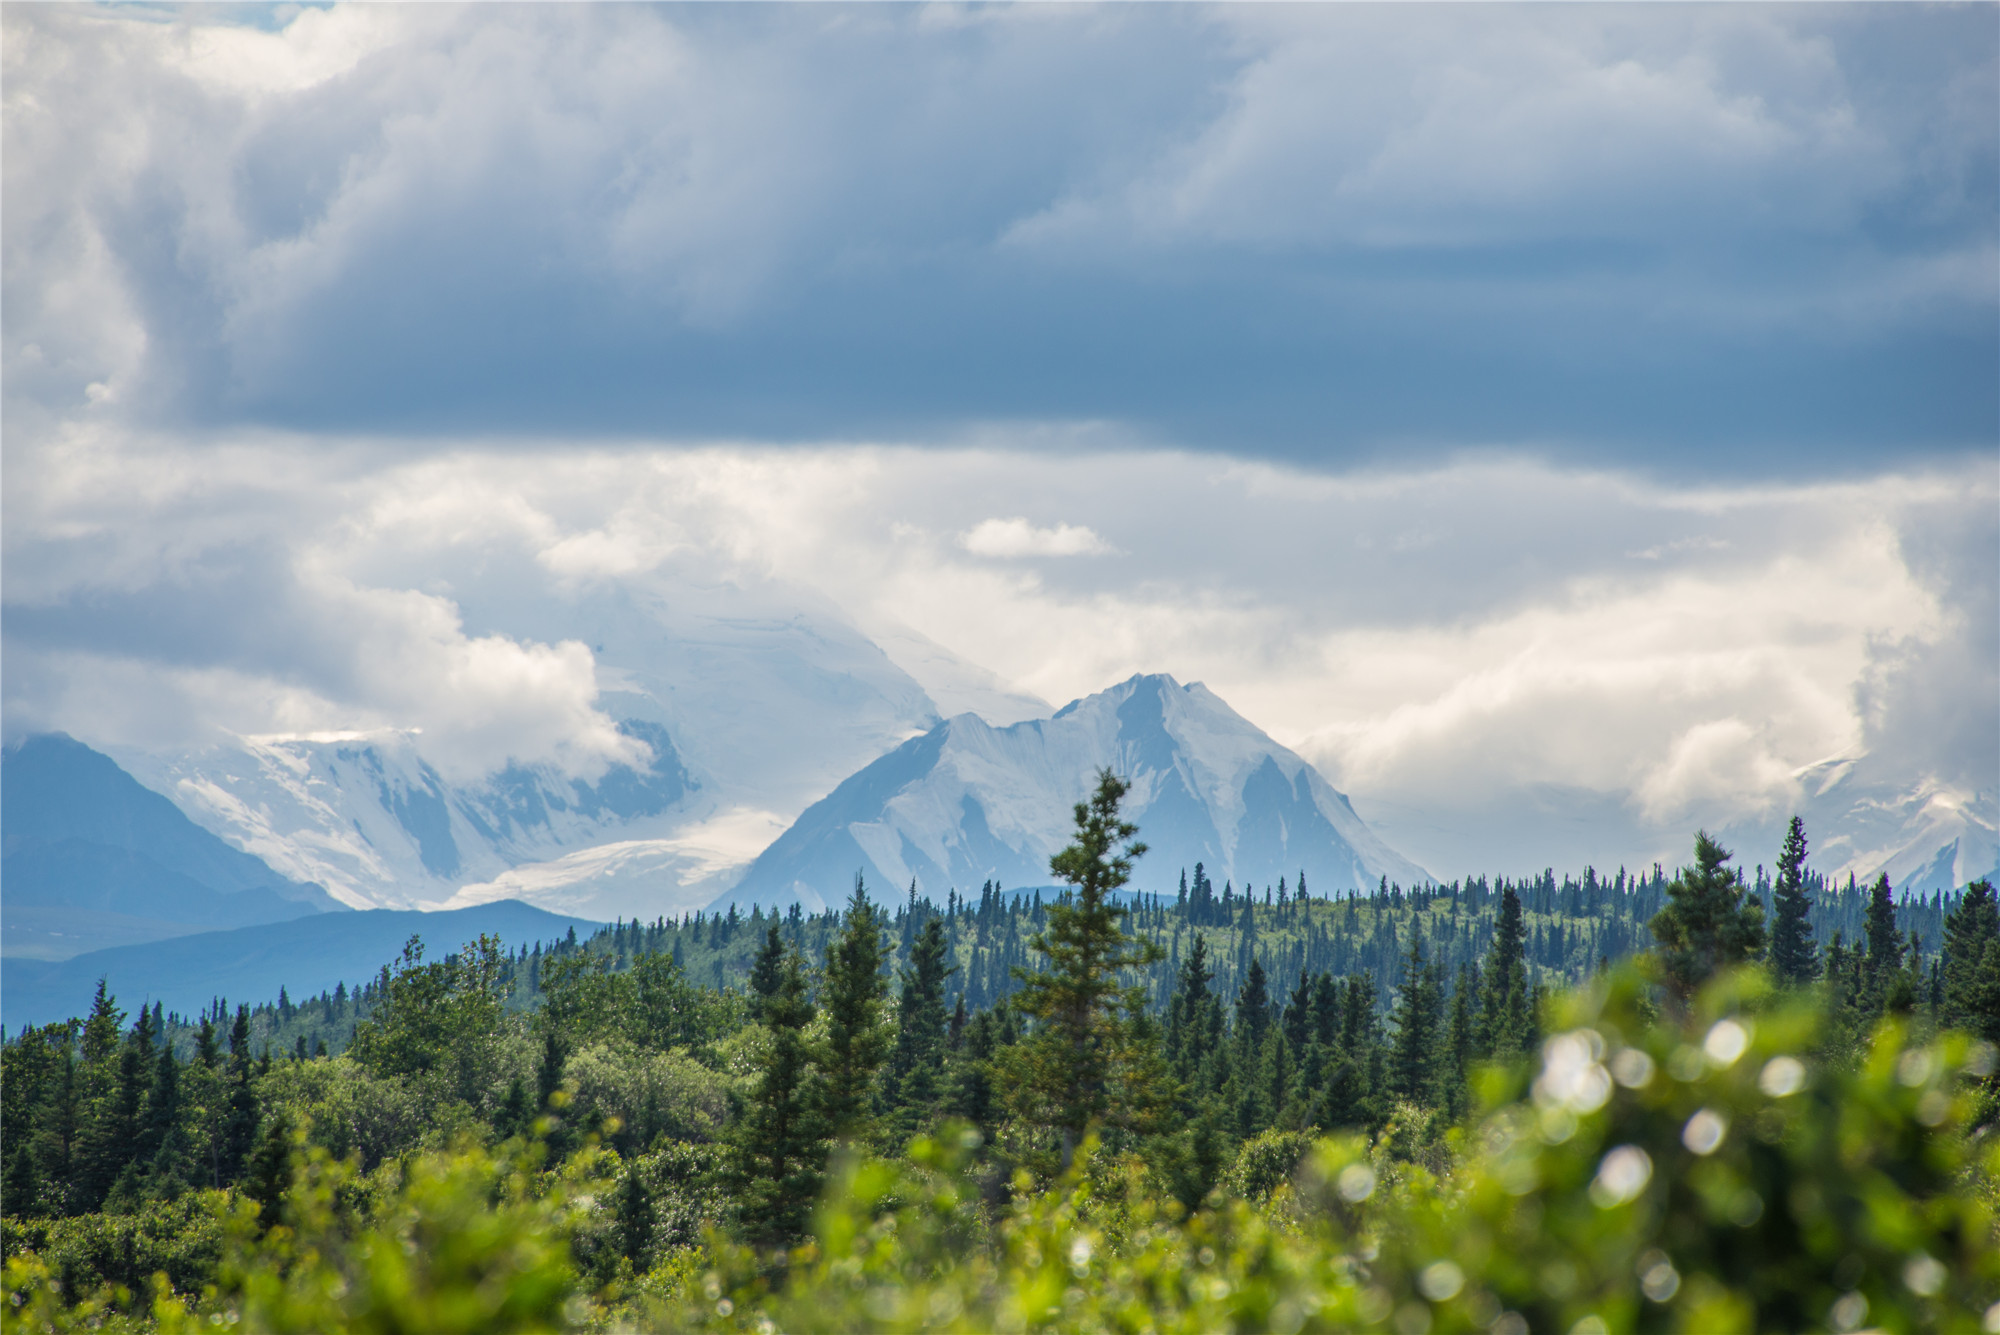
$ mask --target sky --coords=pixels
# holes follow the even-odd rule
[[[790,587],[884,636],[910,630],[1054,705],[1144,670],[1201,681],[1322,768],[1402,850],[1436,868],[1636,863],[1686,845],[1693,826],[1778,816],[1801,801],[1804,766],[1865,753],[1886,781],[1994,796],[2000,779],[2000,10],[1992,6],[490,6],[175,9],[5,6],[0,221],[4,730],[62,727],[98,745],[186,745],[212,730],[419,726],[440,766],[471,776],[517,759],[589,771],[617,752],[590,647],[561,633],[565,600],[641,577]]]

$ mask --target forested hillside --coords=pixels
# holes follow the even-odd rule
[[[1849,1296],[1942,1330],[1997,1299],[1989,1166],[2000,1014],[2000,920],[1991,886],[1901,903],[1888,885],[1827,887],[1809,874],[1803,830],[1747,880],[1705,835],[1678,874],[1487,877],[1322,900],[1302,880],[1241,889],[1191,867],[1171,894],[1124,894],[1142,850],[1107,775],[1052,869],[1065,889],[875,902],[861,883],[841,911],[627,923],[511,953],[487,937],[438,956],[416,941],[374,978],[315,997],[215,1003],[198,1017],[123,1008],[108,986],[86,1017],[23,1031],[4,1046],[4,1229],[14,1303],[40,1323],[243,1318],[254,1328],[486,1329],[709,1322],[728,1328],[1356,1328],[1612,1329],[1617,1310],[1663,1328],[1718,1313],[1746,1329],[1821,1323]],[[492,1223],[395,1280],[380,1268],[382,1240],[468,1228],[466,1209]],[[1527,1205],[1547,1214],[1533,1271],[1446,1239],[1520,1227]],[[1748,1273],[1702,1230],[1729,1227],[1769,1254],[1770,1273]],[[814,1307],[806,1294],[845,1275],[875,1297]],[[1694,1156],[1686,1184],[1663,1172],[1645,1211],[1621,1213],[1679,1153]],[[1158,1268],[1219,1267],[1207,1289]],[[1522,1169],[1524,1135],[1546,1162]]]
[[[1407,889],[1391,882],[1374,895],[1318,899],[1304,883],[1285,881],[1245,894],[1230,884],[1215,888],[1200,865],[1181,873],[1178,893],[1132,895],[1127,930],[1163,946],[1163,958],[1132,972],[1156,1013],[1165,1016],[1182,960],[1199,934],[1217,991],[1235,996],[1255,959],[1272,987],[1325,973],[1370,977],[1381,1009],[1401,975],[1412,932],[1421,937],[1425,959],[1450,981],[1462,964],[1476,966],[1490,949],[1499,905],[1510,892],[1521,903],[1524,956],[1531,984],[1547,989],[1575,982],[1652,944],[1648,924],[1665,900],[1669,877],[1658,865],[1639,875],[1625,873],[1479,877]],[[542,1003],[542,961],[578,953],[604,958],[615,973],[650,953],[667,956],[690,985],[741,993],[770,924],[808,958],[818,960],[842,928],[842,911],[808,915],[795,906],[788,913],[766,915],[763,909],[615,924],[585,938],[576,934],[502,954],[499,963],[506,1011],[526,1011]],[[946,942],[949,1002],[962,1000],[969,1015],[993,1008],[1012,995],[1055,892],[1009,891],[990,884],[965,897],[951,891],[944,906],[902,896],[883,906],[886,968],[904,970],[923,925],[936,918]],[[384,988],[379,976],[306,997],[259,998],[246,1002],[251,1050],[289,1055],[341,1052]],[[1800,879],[1809,902],[1806,920],[1817,945],[1864,943],[1878,888],[1831,884],[1807,870]],[[1934,991],[1943,926],[1963,892],[1905,899],[1890,888],[1888,901],[1897,933],[1919,944],[1906,958],[1918,992]],[[231,999],[218,997],[203,1015],[181,1016],[157,1006],[149,1021],[155,1034],[170,1037],[183,1059],[194,1052],[203,1023],[220,1033],[235,1022]],[[1769,914],[1773,881],[1759,866],[1748,887]],[[432,957],[458,943],[420,942]]]

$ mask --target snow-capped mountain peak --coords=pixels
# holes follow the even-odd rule
[[[1427,879],[1424,870],[1387,847],[1308,763],[1264,734],[1199,682],[1182,685],[1167,675],[1140,675],[1064,706],[1051,717],[996,727],[973,715],[956,715],[865,767],[812,807],[752,865],[740,883],[717,904],[803,902],[811,908],[840,898],[857,871],[886,894],[910,884],[939,900],[951,886],[966,891],[991,878],[1011,887],[1048,884],[1048,859],[1070,838],[1073,805],[1088,793],[1098,769],[1108,767],[1132,784],[1124,807],[1150,849],[1134,881],[1140,889],[1171,892],[1181,870],[1203,862],[1211,879],[1263,886],[1304,873],[1315,892],[1374,886],[1383,876],[1406,883]]]

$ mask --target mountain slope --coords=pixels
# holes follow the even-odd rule
[[[1971,880],[1994,875],[2000,859],[2000,829],[1996,829],[1993,794],[1973,792],[1931,777],[1900,784],[1873,764],[1873,756],[1839,757],[1807,768],[1798,774],[1807,795],[1803,814],[1814,845],[1814,865],[1830,874],[1851,873],[1864,882],[1886,872],[1897,891],[1913,894],[1960,889]]]
[[[566,912],[650,917],[698,907],[712,899],[791,817],[864,761],[939,718],[924,688],[836,610],[779,585],[720,583],[653,590],[619,587],[514,609],[504,625],[486,620],[487,610],[468,602],[468,618],[485,630],[588,643],[596,660],[600,708],[649,750],[649,759],[584,780],[545,766],[516,765],[486,778],[452,781],[430,762],[421,735],[391,730],[328,736],[237,738],[206,749],[171,753],[120,749],[120,762],[202,825],[296,877],[317,880],[353,907],[415,907],[517,896]],[[650,845],[646,875],[632,857],[594,859],[577,855],[628,843]]]
[[[5,889],[4,948],[8,955],[56,958],[120,941],[147,940],[213,928],[280,921],[342,908],[319,886],[292,880],[193,823],[167,799],[143,786],[108,758],[62,733],[28,737],[0,754],[0,877]]]
[[[367,980],[395,958],[410,935],[422,937],[430,957],[440,956],[483,934],[494,934],[510,947],[556,940],[573,928],[584,935],[599,925],[509,901],[449,912],[369,910],[192,935],[145,945],[99,950],[60,962],[11,961],[0,981],[0,1022],[13,1029],[87,1014],[99,977],[128,1010],[157,1001],[184,1014],[195,1013],[217,997],[260,1002],[275,999],[281,986],[300,999],[345,982],[351,987]]]
[[[324,737],[244,738],[198,752],[132,758],[133,767],[207,825],[293,875],[319,878],[353,907],[411,906],[445,898],[461,883],[486,880],[514,866],[558,855],[566,848],[649,822],[674,823],[695,787],[663,726],[630,719],[620,729],[646,744],[651,758],[643,767],[615,766],[594,781],[568,778],[550,769],[512,766],[474,785],[450,785],[425,759],[414,736],[391,732]]]
[[[1051,718],[995,728],[974,715],[959,715],[908,741],[853,775],[808,810],[756,860],[718,906],[801,902],[811,909],[841,899],[859,870],[880,895],[898,894],[914,880],[920,892],[941,900],[950,886],[965,892],[992,878],[1009,887],[1049,884],[1048,860],[1071,835],[1073,804],[1086,794],[1099,767],[1110,767],[1133,784],[1125,808],[1150,848],[1134,879],[1138,888],[1172,893],[1182,869],[1204,862],[1212,879],[1264,886],[1304,871],[1314,893],[1374,886],[1384,876],[1407,884],[1427,879],[1425,871],[1383,844],[1312,767],[1245,720],[1199,683],[1183,686],[1164,675],[1141,676],[1064,707]]]

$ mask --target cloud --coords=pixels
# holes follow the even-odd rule
[[[1758,731],[1742,720],[1733,717],[1698,723],[1675,739],[1666,756],[1645,776],[1635,793],[1644,816],[1659,822],[1684,818],[1697,807],[1723,808],[1734,821],[1798,807],[1801,796],[1790,765],[1772,753]]]
[[[1036,527],[1024,518],[987,518],[961,535],[958,544],[975,555],[1003,558],[1037,556],[1103,555],[1116,551],[1102,537],[1087,527],[1059,523],[1051,527]]]
[[[2000,479],[1987,461],[1809,485],[1667,487],[1622,473],[1486,455],[1419,470],[1323,472],[1192,453],[981,448],[491,445],[468,439],[416,456],[380,441],[126,437],[102,432],[15,451],[5,498],[6,726],[58,726],[97,740],[182,744],[206,726],[253,732],[420,727],[425,747],[466,773],[513,758],[586,770],[619,754],[597,693],[614,687],[592,649],[631,605],[785,619],[788,606],[891,629],[955,672],[1060,703],[1142,670],[1199,680],[1319,765],[1408,853],[1439,870],[1672,860],[1694,824],[1720,828],[1799,798],[1794,771],[1832,755],[1867,753],[1886,779],[1989,793],[1999,741],[1990,596],[2000,559]],[[1125,552],[1119,561],[1006,561],[991,554],[1057,548]],[[1058,497],[1062,523],[994,518],[1047,512]]]
[[[10,423],[41,417],[382,434],[417,450],[468,434],[961,443],[987,423],[1106,424],[1140,440],[1327,465],[1437,463],[1468,444],[1524,444],[1582,464],[1777,477],[1940,456],[1995,438],[2000,297],[1995,34],[1978,9],[1478,9],[1442,25],[1422,8],[1017,8],[956,13],[871,7],[749,11],[627,7],[305,8],[266,32],[210,10],[177,15],[25,6],[5,14],[5,380]]]
[[[1979,8],[1665,7],[1315,7],[307,7],[257,27],[232,12],[13,6],[0,13],[0,242],[6,723],[177,745],[216,726],[246,733],[418,727],[439,764],[472,773],[514,757],[587,772],[622,755],[588,621],[624,598],[702,607],[829,608],[895,633],[978,699],[1016,688],[1059,702],[1141,669],[1200,679],[1328,770],[1419,859],[1443,868],[1490,851],[1551,861],[1681,847],[1683,825],[1786,802],[1793,769],[1841,752],[1960,791],[1993,791],[2000,739],[1995,440],[2000,438],[2000,37]]]
[[[644,760],[640,748],[599,711],[592,653],[574,638],[468,632],[451,597],[402,582],[401,572],[366,571],[338,548],[359,517],[342,509],[346,467],[293,445],[209,450],[173,443],[110,440],[74,435],[39,456],[17,451],[10,461],[5,620],[8,732],[56,726],[103,740],[186,746],[209,741],[215,729],[248,734],[408,728],[424,730],[426,756],[455,779],[487,775],[512,759],[547,762],[592,778],[612,762]]]

